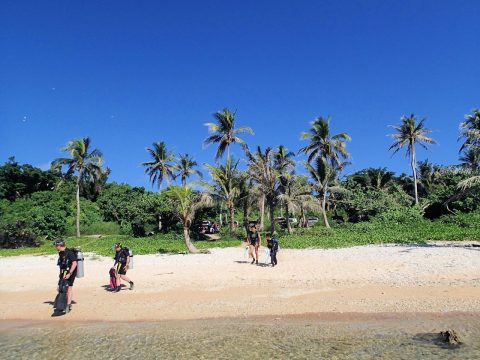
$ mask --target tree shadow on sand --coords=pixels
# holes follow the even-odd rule
[[[405,247],[405,249],[400,250],[400,252],[405,253],[409,253],[414,250],[416,249],[425,248],[460,248],[468,250],[479,251],[480,251],[480,245],[478,244],[461,244],[457,243],[447,244],[442,244],[422,243],[419,243],[415,244],[408,244],[403,245],[397,244],[397,246],[401,247]]]

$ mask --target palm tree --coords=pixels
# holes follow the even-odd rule
[[[390,126],[396,130],[396,133],[389,135],[395,140],[388,150],[394,150],[393,155],[394,154],[404,147],[406,147],[406,157],[411,156],[411,165],[413,174],[414,182],[415,204],[418,204],[417,168],[415,145],[417,143],[425,149],[427,149],[426,144],[436,144],[435,140],[425,135],[431,132],[431,130],[425,128],[424,125],[426,119],[424,117],[417,125],[417,119],[412,113],[409,117],[403,116],[401,118],[401,124],[397,126]]]
[[[97,183],[104,175],[104,169],[102,168],[103,156],[101,152],[97,149],[90,150],[91,139],[87,137],[88,138],[77,139],[70,141],[66,146],[61,149],[62,152],[68,152],[71,157],[59,158],[55,159],[51,164],[51,169],[60,171],[63,166],[67,166],[66,177],[77,174],[76,183],[76,205],[77,209],[76,216],[76,236],[80,238],[80,188],[83,182],[92,182]]]
[[[292,234],[292,230],[290,222],[290,208],[291,203],[287,200],[291,192],[291,188],[294,177],[294,171],[295,161],[291,158],[294,156],[294,152],[289,152],[285,146],[280,145],[274,155],[274,166],[276,171],[278,172],[280,184],[279,189],[280,194],[286,195],[283,197],[277,197],[280,201],[285,207],[286,222],[287,226],[288,233]]]
[[[371,188],[377,190],[385,190],[389,188],[393,185],[395,180],[395,176],[394,172],[389,171],[385,168],[369,168],[360,171],[354,174],[350,177],[353,181],[359,184],[365,188]]]
[[[419,177],[419,182],[423,191],[426,196],[431,192],[437,181],[439,177],[439,167],[432,164],[427,160],[418,163]]]
[[[317,157],[315,161],[315,166],[313,166],[309,163],[304,163],[310,175],[313,180],[313,188],[318,192],[321,204],[321,210],[325,226],[330,229],[326,211],[327,197],[332,193],[341,191],[341,188],[335,185],[335,182],[337,178],[337,173],[341,167],[337,168],[336,169],[329,164],[326,159],[321,157]]]
[[[469,147],[468,149],[464,149],[463,153],[460,158],[459,158],[462,163],[461,166],[472,171],[473,172],[479,172],[480,170],[480,147]]]
[[[152,157],[152,161],[142,163],[142,165],[146,167],[145,173],[149,175],[152,186],[157,182],[160,190],[164,178],[168,183],[176,178],[174,173],[175,167],[173,163],[175,157],[173,153],[167,150],[165,143],[163,142],[159,142],[153,143],[153,148],[148,148],[146,149]]]
[[[249,229],[249,219],[250,211],[257,198],[258,193],[258,189],[253,186],[253,181],[249,176],[248,172],[242,172],[239,177],[238,188],[239,191],[238,196],[238,206],[243,209],[243,225],[247,234]]]
[[[300,227],[307,227],[308,223],[305,212],[308,210],[319,212],[317,211],[321,211],[321,207],[318,201],[312,194],[313,189],[311,184],[309,184],[307,176],[298,176],[295,181],[295,186],[292,187],[292,192],[291,196],[293,204],[299,209],[300,213]]]
[[[220,112],[215,112],[213,115],[217,123],[206,123],[205,126],[207,126],[211,135],[204,140],[204,146],[207,146],[212,143],[218,143],[218,146],[215,158],[216,162],[221,158],[227,149],[227,157],[231,156],[229,151],[231,143],[238,143],[245,149],[247,145],[244,140],[239,137],[238,134],[245,133],[253,134],[253,130],[249,127],[243,127],[235,128],[235,118],[236,112],[232,113],[227,107]]]
[[[326,119],[322,117],[318,117],[311,123],[312,127],[308,131],[301,134],[301,140],[305,139],[309,140],[309,144],[299,150],[299,153],[304,153],[308,155],[308,162],[310,162],[317,157],[322,157],[328,161],[331,166],[336,167],[340,167],[345,159],[349,159],[349,155],[346,149],[346,141],[348,141],[352,138],[346,133],[341,133],[331,136],[330,133],[330,118]]]
[[[287,182],[282,185],[282,190],[278,196],[278,200],[285,205],[287,219],[290,212],[294,213],[300,212],[300,226],[305,227],[307,222],[305,215],[305,210],[321,210],[318,202],[312,194],[312,189],[307,180],[306,177],[289,174],[291,175],[287,178]],[[292,233],[292,229],[289,220],[287,220],[287,228],[290,234]]]
[[[466,191],[472,191],[472,189],[478,187],[476,186],[480,186],[480,175],[477,175],[470,177],[462,181],[458,184],[458,189]]]
[[[227,158],[225,165],[220,165],[217,167],[207,164],[204,165],[209,172],[212,179],[212,184],[203,182],[204,187],[208,188],[211,194],[225,203],[225,204],[229,210],[230,216],[230,232],[234,234],[235,210],[235,205],[239,192],[239,179],[240,175],[237,169],[239,161],[234,161],[231,156]]]
[[[195,216],[196,211],[205,207],[211,206],[212,200],[209,194],[198,192],[187,186],[172,186],[165,190],[167,198],[172,202],[172,208],[183,224],[183,232],[185,244],[190,254],[191,253],[198,253],[198,249],[192,244],[190,237],[190,228]]]
[[[295,160],[292,158],[296,155],[292,152],[288,151],[288,150],[284,145],[280,145],[277,149],[274,155],[274,165],[277,171],[281,173],[287,173],[291,171],[294,167],[295,165]]]
[[[181,180],[182,186],[186,186],[186,181],[190,176],[195,175],[200,176],[198,177],[203,178],[202,173],[198,170],[194,168],[198,165],[196,161],[191,157],[187,154],[180,154],[177,162],[174,168],[177,172],[177,176],[180,176]]]
[[[460,152],[467,148],[474,147],[480,147],[480,109],[474,109],[470,115],[465,115],[465,121],[460,124],[460,128],[461,132],[460,138],[464,138],[464,142],[460,148]]]
[[[269,209],[271,225],[271,232],[275,232],[275,225],[274,212],[277,199],[279,182],[279,175],[275,168],[274,159],[274,151],[270,148],[266,148],[264,153],[259,145],[257,151],[253,154],[247,150],[248,165],[249,167],[248,172],[253,181],[257,184],[262,195],[262,199]],[[261,208],[261,228],[263,224],[263,218],[262,205]]]
[[[458,188],[464,193],[470,192],[480,184],[480,177],[478,174],[480,170],[480,109],[474,109],[471,114],[465,116],[465,121],[460,124],[461,134],[459,138],[464,138],[464,142],[460,148],[460,152],[464,151],[464,155],[460,159],[463,163],[464,166],[468,164],[468,168],[472,170],[473,176],[462,181],[458,184]]]

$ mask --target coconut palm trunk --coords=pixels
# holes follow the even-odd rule
[[[249,227],[249,207],[248,200],[245,200],[243,206],[243,224],[246,232],[248,233]]]
[[[289,217],[290,216],[288,203],[286,204],[285,205],[285,212],[286,216],[287,228],[289,234],[292,234],[292,228]]]
[[[80,173],[77,180],[76,185],[76,236],[79,237],[80,237],[80,183],[81,173]]]
[[[197,253],[199,252],[197,248],[195,247],[191,241],[189,233],[189,226],[188,222],[186,223],[184,223],[183,230],[185,244],[190,254],[191,253]]]
[[[325,189],[322,193],[322,202],[321,204],[322,214],[324,222],[326,228],[330,228],[330,226],[328,220],[326,211],[327,195]]]
[[[230,206],[229,204],[230,220],[230,233],[233,234],[234,234],[235,230],[234,225],[235,212],[235,208],[233,204],[231,204]]]
[[[305,211],[303,206],[300,206],[300,226],[303,227],[301,228],[306,227],[306,220]]]
[[[418,194],[417,177],[416,160],[415,145],[413,141],[411,145],[412,149],[412,154],[411,165],[413,174],[414,182],[414,190],[415,200],[415,204],[418,205]]]
[[[263,194],[261,195],[260,204],[260,223],[259,230],[263,230],[264,226],[265,208],[265,195]]]
[[[270,227],[270,232],[273,234],[275,231],[275,224],[274,211],[275,207],[273,202],[270,202],[269,205],[269,213],[271,226]]]

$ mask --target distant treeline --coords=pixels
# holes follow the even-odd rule
[[[402,117],[399,125],[393,127],[391,151],[405,150],[410,162],[412,175],[397,175],[385,168],[368,168],[342,178],[343,170],[350,164],[347,146],[350,136],[346,133],[331,134],[330,119],[317,117],[300,137],[308,142],[295,154],[282,146],[251,149],[239,134],[254,132],[248,127],[235,127],[235,114],[228,109],[213,114],[215,122],[206,124],[210,133],[203,145],[215,144],[217,148],[214,165],[204,164],[203,168],[209,173],[210,181],[205,181],[196,161],[187,154],[173,154],[164,142],[157,142],[147,149],[150,160],[142,164],[153,185],[158,184],[160,191],[152,192],[140,187],[108,182],[109,169],[103,167],[103,155],[99,149],[92,149],[90,138],[73,139],[61,150],[68,155],[52,162],[51,170],[43,171],[28,164],[18,164],[13,157],[0,167],[0,231],[4,234],[25,232],[30,234],[51,237],[84,233],[123,234],[142,236],[158,232],[183,231],[187,248],[194,253],[195,248],[190,241],[190,228],[201,220],[214,220],[227,225],[232,236],[246,230],[250,221],[256,221],[259,228],[274,232],[282,226],[290,234],[298,227],[310,227],[309,217],[320,217],[318,224],[329,228],[331,223],[337,225],[367,221],[377,216],[386,216],[390,213],[408,218],[414,213],[423,218],[432,219],[457,212],[467,213],[480,210],[480,110],[475,110],[460,123],[459,164],[450,166],[437,165],[416,159],[416,146],[426,147],[436,143],[425,126],[425,119],[418,121],[414,115]],[[238,167],[240,159],[230,157],[230,147],[235,144],[242,146],[247,167],[244,171]],[[296,170],[298,163],[303,165],[306,175],[298,174]],[[303,153],[308,160],[302,161],[296,157]],[[181,186],[171,185],[178,178]],[[197,178],[194,182],[188,181],[193,175]],[[161,190],[166,181],[167,187]]]

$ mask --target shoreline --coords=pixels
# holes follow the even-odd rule
[[[81,325],[110,324],[166,324],[173,323],[177,324],[190,323],[216,322],[220,323],[233,321],[237,323],[262,322],[291,322],[289,323],[302,322],[333,323],[339,324],[344,323],[354,324],[372,322],[398,322],[405,321],[409,322],[418,321],[436,321],[443,320],[447,321],[459,318],[477,318],[480,324],[480,312],[464,311],[466,312],[453,311],[451,312],[383,312],[379,313],[349,312],[344,313],[334,312],[310,313],[279,315],[264,315],[245,317],[210,317],[190,319],[171,319],[149,320],[88,320],[68,319],[65,316],[53,319],[40,320],[28,319],[0,319],[0,332],[7,330],[8,327],[16,327],[46,325],[55,325],[64,326],[66,322]]]

